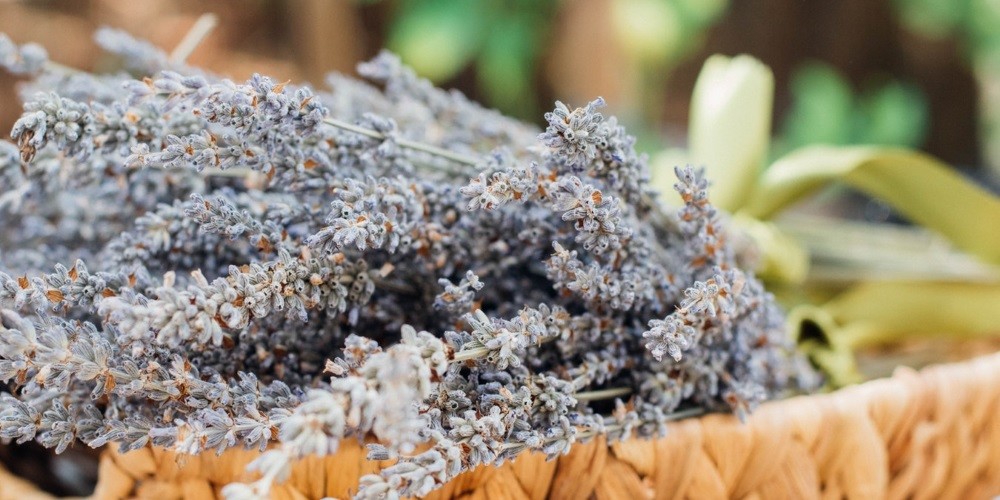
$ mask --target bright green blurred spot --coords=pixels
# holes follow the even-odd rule
[[[670,65],[678,63],[702,46],[708,30],[712,24],[719,20],[729,5],[729,0],[670,0],[678,16],[681,28],[681,37],[671,58]]]
[[[661,0],[618,0],[612,4],[612,19],[619,39],[625,52],[642,65],[662,65],[676,51],[682,36],[682,28],[677,14],[668,2]]]
[[[387,46],[398,55],[419,74],[437,83],[452,78],[468,64],[477,53],[484,39],[483,16],[479,10],[484,3],[472,1],[430,0],[409,0],[403,3],[390,28]]]
[[[862,136],[857,138],[859,142],[882,145],[895,145],[911,147],[917,147],[923,142],[928,126],[929,114],[924,96],[917,88],[896,82],[892,82],[865,98],[861,106],[863,117]]]
[[[965,16],[969,0],[894,0],[902,16],[903,22],[916,31],[932,37],[943,37],[953,30],[959,27]]]
[[[815,144],[838,145],[865,144],[917,147],[923,143],[929,124],[928,104],[922,92],[916,86],[892,81],[858,97],[854,95],[847,81],[830,66],[813,62],[797,71],[792,80],[792,105],[784,121],[781,141],[784,151]]]
[[[535,51],[538,45],[538,32],[529,19],[516,19],[506,25],[505,29],[492,30],[477,61],[477,83],[491,104],[509,113],[524,117],[529,116],[535,111],[534,101],[531,96],[534,72]]]
[[[972,39],[973,50],[977,52],[1000,46],[1000,3],[996,0],[970,0],[966,35]]]
[[[813,63],[803,67],[796,72],[791,83],[792,106],[785,120],[783,137],[788,148],[792,149],[809,144],[847,144],[851,136],[853,96],[849,85],[837,72],[827,65]]]
[[[729,0],[672,0],[672,3],[683,20],[686,26],[701,28],[718,19],[724,12],[729,5]]]

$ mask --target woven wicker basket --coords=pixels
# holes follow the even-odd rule
[[[728,416],[714,415],[672,423],[668,436],[655,442],[635,439],[609,447],[601,440],[574,447],[571,453],[551,463],[538,455],[525,456],[501,467],[484,467],[457,478],[430,498],[536,499],[561,498],[634,499],[643,498],[915,498],[987,498],[1000,492],[1000,355],[995,354],[964,362],[931,367],[919,372],[901,368],[893,376],[823,395],[796,398],[762,405],[745,425]],[[243,467],[255,456],[253,452],[231,451],[217,457],[211,453],[178,461],[176,454],[149,447],[123,456],[109,450],[102,456],[96,498],[208,499],[217,497],[223,484],[246,478]],[[363,448],[354,443],[344,445],[335,457],[306,459],[295,466],[291,480],[275,489],[276,498],[294,499],[350,496],[360,476],[378,469],[382,465],[365,460]],[[0,475],[0,500],[50,498],[22,480]]]

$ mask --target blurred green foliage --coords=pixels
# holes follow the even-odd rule
[[[560,6],[567,0],[397,0],[388,27],[387,46],[420,74],[440,85],[470,68],[474,71],[477,88],[486,104],[523,119],[538,119],[540,112],[538,108],[540,60],[545,54]],[[659,86],[669,69],[700,46],[703,32],[724,12],[730,0],[614,0],[610,21],[616,25],[617,42],[638,71],[656,77],[641,92],[639,109],[655,108],[659,103]],[[646,123],[647,128],[656,124]]]
[[[997,89],[1000,85],[1000,1],[994,0],[895,0],[895,5],[905,25],[914,31],[933,38],[952,37],[961,43],[979,82],[979,113],[981,146],[986,162],[993,170],[994,175],[1000,176],[1000,93]]]
[[[387,46],[423,76],[438,84],[453,78],[472,64],[475,69],[477,86],[489,104],[516,116],[525,117],[537,114],[534,85],[538,59],[547,39],[549,25],[557,7],[557,0],[404,0],[398,2],[389,27]]]
[[[820,63],[809,63],[797,70],[791,81],[792,104],[785,118],[776,155],[810,144],[844,145],[865,144],[918,148],[923,142],[929,126],[929,109],[925,96],[916,86],[898,81],[892,81],[856,94],[846,79],[830,66]]]
[[[619,40],[628,57],[636,61],[642,70],[670,68],[688,56],[701,45],[705,31],[715,23],[724,13],[729,4],[729,0],[614,0],[612,8],[613,16]]]
[[[956,36],[963,42],[972,57],[978,57],[984,54],[1000,54],[1000,3],[995,0],[893,0],[903,21],[910,29],[931,37]]]
[[[563,0],[395,0],[388,23],[387,46],[423,76],[440,85],[465,73],[473,77],[481,100],[503,112],[525,119],[536,120],[541,115],[539,95],[547,95],[541,90],[540,59],[546,55]],[[808,144],[869,144],[920,147],[928,130],[929,111],[926,98],[916,86],[893,80],[857,93],[841,75],[827,65],[815,63],[800,67],[791,83],[792,104],[776,141],[775,156]],[[725,13],[730,0],[614,0],[609,21],[614,24],[618,43],[629,61],[622,66],[636,72],[638,81],[636,109],[619,111],[646,144],[655,148],[658,111],[662,106],[662,82],[676,65],[698,49],[707,30]],[[945,36],[959,32],[977,47],[1000,47],[1000,2],[993,0],[894,0],[906,24],[934,36]]]

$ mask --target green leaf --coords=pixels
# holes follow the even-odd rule
[[[843,339],[850,348],[856,348],[888,343],[915,336],[943,336],[961,338],[1000,334],[1000,283],[955,283],[944,282],[874,281],[859,284],[826,304],[824,308],[838,325],[852,324],[865,325],[865,329],[855,329],[852,336],[845,335]]]
[[[951,31],[961,26],[961,22],[968,7],[968,1],[956,0],[895,0],[903,21],[907,26],[927,36],[938,38],[946,36]]]
[[[789,213],[781,216],[776,222],[777,229],[804,245],[812,260],[808,275],[809,285],[841,286],[867,280],[951,281],[972,282],[1000,282],[1000,266],[989,264],[958,250],[940,235],[919,227],[910,227],[887,223],[878,223]]]
[[[732,212],[744,204],[753,188],[770,145],[771,121],[774,87],[773,75],[768,67],[754,58],[744,55],[731,58],[714,54],[705,63],[697,79],[692,97],[689,125],[690,155],[695,164],[704,165],[711,183],[710,195],[714,205]]]
[[[1000,6],[994,0],[970,0],[965,25],[965,35],[969,40],[972,50],[977,53],[989,50],[990,46],[995,46],[1000,39]]]
[[[841,387],[862,381],[853,353],[843,334],[851,329],[840,326],[827,311],[820,307],[809,305],[802,305],[790,311],[787,321],[794,340],[800,351],[806,354],[812,363],[825,375],[827,384],[831,388]]]
[[[756,246],[756,261],[754,271],[760,278],[770,283],[800,284],[805,280],[809,270],[809,255],[803,245],[770,222],[758,220],[741,214],[736,214],[729,220],[735,230],[748,236]]]
[[[792,149],[811,144],[827,144],[831,145],[846,144],[850,142],[853,117],[854,98],[850,87],[846,80],[830,66],[818,63],[805,64],[797,70],[791,82],[792,105],[783,123],[783,139],[787,147]]]
[[[404,2],[389,31],[387,46],[398,55],[419,74],[435,82],[441,82],[453,77],[467,65],[478,52],[488,30],[484,29],[487,20],[481,9],[485,2],[443,0],[410,0]]]
[[[729,0],[673,0],[669,3],[672,3],[686,25],[690,25],[693,29],[699,29],[717,20],[725,11],[729,5]]]
[[[929,115],[928,105],[925,98],[918,88],[897,82],[891,82],[863,100],[862,106],[864,125],[859,143],[916,147],[922,143],[928,127]]]
[[[675,51],[682,39],[682,28],[677,12],[668,2],[657,0],[620,0],[612,3],[612,12],[611,21],[622,49],[628,56],[644,67],[654,67],[664,64]]]
[[[534,99],[532,93],[533,70],[540,26],[528,19],[512,16],[505,25],[505,29],[498,29],[491,32],[477,61],[477,85],[486,94],[488,102],[506,113],[513,113],[526,118],[534,111]]]
[[[929,156],[901,149],[874,147],[836,147],[814,146],[795,151],[776,162],[762,176],[752,199],[744,208],[746,214],[761,219],[767,219],[799,200],[834,181],[840,181],[887,203],[914,222],[942,234],[958,247],[990,262],[1000,262],[1000,231],[996,230],[1000,217],[1000,199],[961,177],[944,164]]]
[[[1000,336],[1000,283],[915,282],[909,281],[873,281],[857,285],[820,307],[807,305],[797,307],[789,314],[789,325],[799,346],[827,376],[831,386],[837,387],[860,381],[860,377],[853,355],[856,349],[895,343],[912,338],[947,338],[958,340],[971,338]]]

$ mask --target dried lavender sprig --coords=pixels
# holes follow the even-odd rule
[[[379,474],[370,474],[361,478],[361,488],[355,496],[356,499],[378,499],[425,495],[437,487],[452,479],[469,468],[461,463],[462,457],[456,454],[460,446],[451,441],[445,441],[440,445],[415,456],[404,457],[396,464],[383,469]],[[623,440],[630,436],[632,432],[620,432],[635,425],[617,423],[604,426],[599,430],[593,429],[578,430],[575,438],[580,441],[586,441],[598,435],[619,433],[619,439]],[[506,443],[502,446],[499,460],[488,462],[475,462],[470,466],[497,465],[502,463],[509,452],[520,452],[525,450],[524,443]],[[667,420],[677,420],[703,415],[705,410],[699,408],[675,412]],[[554,437],[541,440],[535,445],[535,449],[544,449],[550,445],[559,441],[562,437]]]
[[[519,149],[532,145],[537,134],[534,127],[504,116],[495,110],[483,108],[458,92],[439,89],[426,79],[418,77],[412,69],[405,66],[396,55],[383,51],[372,60],[358,65],[358,72],[361,76],[382,86],[384,96],[393,108],[418,108],[421,115],[429,114],[430,120],[440,125],[438,129],[444,136],[440,142],[446,148],[474,152],[470,145],[485,143],[481,149],[488,150],[500,146],[512,147]]]
[[[591,391],[586,391],[574,393],[574,398],[581,402],[588,401],[594,401],[612,399],[631,394],[634,391],[629,387],[617,387],[613,388]]]
[[[479,162],[476,158],[454,152],[431,145],[409,140],[403,138],[399,138],[395,140],[399,146],[413,150],[430,154],[460,164],[470,166],[474,166]],[[382,140],[387,139],[385,135],[377,131],[332,118],[325,118],[323,122],[334,127],[345,130],[378,140]]]
[[[137,394],[160,401],[168,408],[172,401],[184,401],[193,407],[174,406],[165,414],[173,414],[176,421],[144,429],[124,419],[105,417],[103,425],[91,429],[78,437],[95,447],[111,441],[120,441],[123,449],[135,449],[150,441],[189,449],[193,444],[185,439],[194,439],[200,448],[216,448],[220,451],[241,441],[246,445],[263,447],[269,442],[272,420],[281,412],[268,414],[271,402],[259,407],[254,401],[265,397],[267,390],[260,392],[254,379],[238,387],[203,380],[189,363],[175,356],[167,367],[161,367],[154,358],[134,357],[122,351],[111,342],[106,332],[100,332],[91,324],[77,324],[56,320],[39,325],[11,311],[2,311],[4,340],[0,365],[0,379],[26,386],[19,396],[43,396],[47,390],[65,394],[74,383],[95,381],[90,398],[107,397],[120,401]],[[12,407],[0,415],[0,435],[21,440],[38,432],[19,416],[20,410]],[[193,428],[189,425],[214,415],[218,417]],[[288,390],[281,383],[269,390]],[[205,397],[211,400],[198,405],[193,403]],[[252,404],[255,410],[247,412],[241,409]]]
[[[154,45],[144,40],[138,39],[123,31],[105,27],[98,30],[95,34],[95,40],[104,50],[122,57],[126,66],[130,69],[149,74],[166,69],[178,69],[190,71],[184,64],[187,58],[194,50],[215,27],[218,22],[217,16],[211,13],[205,13],[200,16],[172,51],[168,54]]]
[[[343,416],[341,406],[335,405],[327,392],[314,392],[309,395],[317,404],[302,406],[292,412],[292,416],[281,423],[283,447],[259,459],[257,468],[264,468],[264,478],[251,485],[232,485],[227,488],[227,495],[234,496],[245,494],[249,491],[266,492],[273,479],[283,475],[289,461],[305,454],[325,455],[334,452],[342,436],[357,432],[362,437],[369,431],[381,438],[383,444],[393,448],[407,439],[392,438],[373,424],[379,416],[375,408],[376,401],[369,397],[360,402],[357,398],[361,391],[355,388],[356,378],[333,379],[334,391],[343,391],[348,400],[343,406],[349,408],[360,406],[358,416],[352,420]],[[459,363],[476,359],[503,368],[505,355],[494,356],[490,351],[501,353],[509,347],[502,345],[466,348],[451,356],[445,345],[425,332],[418,334],[411,327],[404,327],[403,345],[419,345],[422,358],[429,363],[419,385],[423,384],[432,373],[440,377],[446,372],[449,363]],[[541,332],[550,332],[547,340],[560,334],[560,326],[531,323],[540,317],[535,311],[527,310],[511,322],[494,322],[479,311],[467,319],[474,330],[485,330],[495,337],[495,326],[518,328],[530,340]],[[370,350],[375,343],[362,343],[365,347],[363,351],[355,351],[356,359],[338,361],[332,365],[334,373],[345,375],[352,373],[380,373],[384,355],[376,350]],[[585,400],[605,399],[622,395],[630,390],[617,388],[612,390],[577,393]],[[550,405],[554,403],[545,392],[539,392],[539,401],[534,404]],[[499,407],[493,406],[492,415],[484,419],[498,418]],[[372,375],[372,380],[385,381],[388,377],[384,375]],[[565,313],[549,311],[550,317],[562,317]],[[407,401],[406,396],[396,395],[390,399]],[[567,403],[575,404],[575,395],[568,398]],[[395,360],[394,365],[406,365],[405,361]],[[438,437],[439,445],[449,441]],[[492,425],[502,427],[498,419]],[[572,388],[572,384],[563,384],[564,388]],[[472,458],[473,465],[481,461]]]
[[[124,30],[103,27],[94,34],[94,41],[104,50],[120,57],[128,69],[145,73],[150,73],[171,67],[170,58],[164,51],[145,40],[136,39]]]
[[[375,289],[365,261],[334,263],[317,259],[284,261],[279,259],[249,266],[246,271],[230,265],[229,275],[209,282],[198,272],[193,273],[194,281],[184,289],[175,288],[172,282],[166,282],[153,291],[154,298],[121,296],[112,296],[99,301],[98,311],[105,320],[116,327],[140,349],[141,342],[154,341],[161,344],[177,347],[185,343],[222,345],[226,330],[248,327],[251,321],[276,313],[305,321],[307,308],[320,308],[342,313],[367,302]]]
[[[14,74],[25,75],[36,73],[49,63],[47,52],[41,45],[30,43],[18,46],[4,34],[0,34],[0,67]]]

